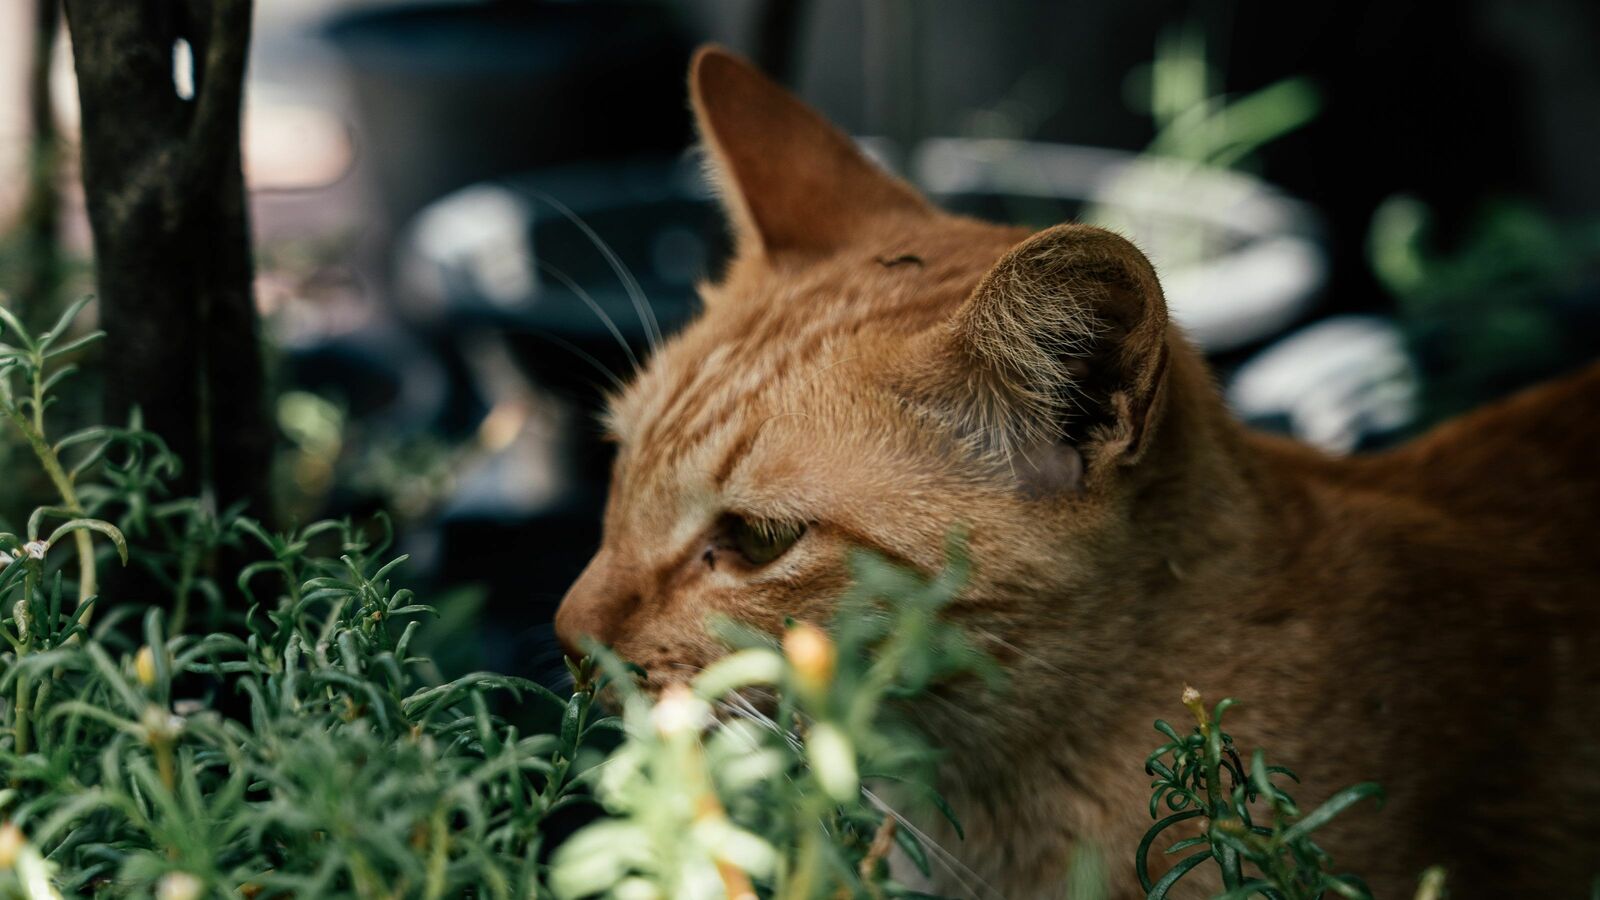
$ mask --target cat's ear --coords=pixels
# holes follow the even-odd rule
[[[709,45],[697,51],[690,70],[690,93],[699,131],[708,153],[714,182],[722,193],[741,254],[823,253],[849,242],[872,217],[892,211],[925,212],[930,207],[910,186],[886,173],[858,150],[853,141],[805,104],[738,57],[721,48]]]
[[[1035,234],[1010,250],[984,277],[951,322],[929,376],[943,380],[943,397],[957,396],[962,425],[986,452],[998,452],[1014,459],[1014,468],[1039,491],[1077,489],[1080,480],[1140,459],[1160,412],[1169,356],[1167,311],[1157,277],[1147,258],[1129,240],[1094,226],[1060,225]]]

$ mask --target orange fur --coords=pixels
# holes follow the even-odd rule
[[[648,670],[653,688],[684,679],[722,652],[702,626],[713,612],[776,631],[786,617],[825,622],[852,545],[933,569],[952,527],[969,529],[975,578],[949,614],[1007,665],[1011,684],[999,698],[957,687],[919,711],[949,754],[942,785],[964,820],[969,838],[937,835],[974,873],[936,887],[980,896],[1059,897],[1075,847],[1104,853],[1116,898],[1138,896],[1130,855],[1149,820],[1143,756],[1160,740],[1149,723],[1175,715],[1184,683],[1243,700],[1228,722],[1242,746],[1262,746],[1306,777],[1302,808],[1350,782],[1381,780],[1391,797],[1385,809],[1356,808],[1327,829],[1323,843],[1341,867],[1368,877],[1379,897],[1408,897],[1424,865],[1448,865],[1455,897],[1578,896],[1600,870],[1600,747],[1587,727],[1600,683],[1600,557],[1591,548],[1600,518],[1600,368],[1487,408],[1390,453],[1340,461],[1243,428],[1226,413],[1203,360],[1168,321],[1154,271],[1127,240],[1078,225],[1033,234],[938,212],[856,154],[843,135],[736,58],[712,48],[697,56],[690,83],[740,249],[721,283],[705,287],[707,312],[663,349],[609,412],[619,449],[602,546],[557,614],[564,641],[596,636]],[[765,566],[747,566],[717,534],[727,514],[808,526],[790,551]]]

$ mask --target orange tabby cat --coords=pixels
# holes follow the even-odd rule
[[[1115,898],[1139,896],[1130,854],[1149,822],[1143,757],[1159,740],[1151,720],[1182,715],[1177,696],[1185,682],[1244,701],[1228,720],[1233,735],[1307,775],[1302,807],[1353,781],[1381,780],[1389,803],[1352,809],[1321,834],[1338,865],[1368,878],[1379,897],[1408,897],[1424,865],[1447,865],[1455,897],[1580,896],[1600,869],[1600,627],[1600,368],[1520,396],[1445,426],[1392,453],[1341,460],[1242,428],[1223,407],[1205,363],[1168,319],[1156,273],[1133,244],[1105,230],[1066,224],[1035,233],[945,214],[863,158],[849,139],[737,58],[714,48],[699,53],[690,74],[694,108],[738,242],[724,280],[704,288],[705,313],[664,348],[609,411],[619,451],[601,548],[563,603],[556,626],[569,646],[591,635],[647,668],[653,688],[684,679],[723,651],[702,626],[714,612],[776,631],[786,617],[823,622],[845,581],[846,548],[865,547],[921,568],[937,568],[950,529],[968,528],[976,575],[949,614],[1009,668],[1009,686],[1000,697],[953,697],[921,712],[948,754],[941,784],[966,825],[967,839],[936,835],[960,860],[935,887],[953,895],[1058,898],[1076,849],[1103,853]]]

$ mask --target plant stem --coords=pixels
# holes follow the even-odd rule
[[[16,680],[14,706],[14,735],[15,741],[14,752],[19,757],[29,753],[30,730],[29,687],[27,675],[19,672]]]
[[[164,786],[170,791],[176,791],[176,772],[173,754],[172,742],[170,738],[163,737],[153,741],[159,776]]]
[[[171,634],[181,634],[186,624],[189,602],[189,595],[197,562],[193,541],[185,541],[176,594],[174,609],[170,625]]]
[[[47,703],[54,684],[60,676],[60,670],[58,666],[39,686],[33,701],[32,714],[36,719],[43,719]],[[34,735],[35,741],[42,752],[49,752],[48,729],[43,729]]]
[[[448,848],[449,836],[444,808],[436,808],[430,819],[430,843],[424,891],[424,900],[437,900],[445,895],[448,860]]]
[[[76,517],[85,515],[71,479],[62,467],[54,450],[45,439],[42,426],[42,383],[38,373],[42,365],[36,369],[33,381],[34,418],[30,420],[13,403],[4,404],[5,411],[29,444],[61,498],[63,508]],[[79,607],[96,593],[97,583],[92,543],[88,532],[79,529],[74,534],[80,570],[78,600]],[[80,621],[87,626],[92,610]]]
[[[1196,714],[1204,741],[1203,756],[1205,785],[1212,828],[1224,820],[1235,818],[1231,811],[1229,794],[1222,784],[1222,735],[1219,725],[1201,703],[1198,693],[1194,693],[1192,702],[1188,701],[1186,688],[1186,702]],[[1239,888],[1243,881],[1242,868],[1236,851],[1213,841],[1212,844],[1223,879],[1225,889]]]
[[[22,644],[17,653],[18,664],[14,703],[14,752],[19,757],[26,755],[30,748],[30,686],[26,669],[21,666],[33,643],[34,623],[29,621],[28,602],[36,587],[35,561],[25,560],[18,563],[29,566],[25,575],[22,599],[15,605],[15,615]]]

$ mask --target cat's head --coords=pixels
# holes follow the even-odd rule
[[[786,617],[825,622],[845,581],[848,549],[862,547],[928,570],[939,567],[952,528],[968,531],[977,575],[952,612],[1003,657],[1011,650],[1042,659],[1106,589],[1105,557],[1131,540],[1128,510],[1166,404],[1172,351],[1185,352],[1170,330],[1157,279],[1145,257],[1121,236],[1067,224],[1036,233],[945,214],[861,155],[850,139],[744,62],[716,48],[696,56],[690,78],[694,111],[736,240],[736,252],[721,282],[703,287],[704,314],[664,346],[610,408],[606,421],[618,449],[601,548],[566,597],[556,619],[558,632],[569,648],[595,637],[647,669],[653,687],[685,679],[723,651],[704,626],[714,614],[777,631]]]

